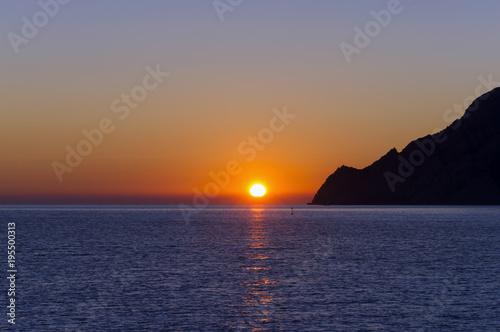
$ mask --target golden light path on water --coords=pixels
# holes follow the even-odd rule
[[[244,310],[240,312],[240,316],[236,323],[236,328],[250,328],[251,331],[262,331],[262,324],[269,323],[277,320],[276,314],[274,307],[277,300],[273,295],[272,290],[279,285],[278,281],[272,279],[268,260],[273,257],[269,257],[268,226],[263,216],[264,209],[260,208],[253,208],[251,211],[251,217],[249,220],[249,225],[247,241],[247,259],[242,271],[244,278],[241,284],[245,290],[241,298]]]

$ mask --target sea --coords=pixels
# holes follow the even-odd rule
[[[189,214],[175,206],[0,206],[0,232],[4,256],[0,297],[2,312],[0,330],[37,331],[500,331],[500,207],[446,206],[326,206],[294,206],[292,215],[290,206],[210,206]],[[9,228],[14,223],[14,265],[9,266],[8,250]],[[15,301],[15,324],[9,323],[12,297]],[[14,273],[15,295],[9,295],[12,279],[7,279]]]

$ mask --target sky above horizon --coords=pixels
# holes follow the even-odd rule
[[[272,203],[297,204],[309,202],[326,178],[342,165],[364,168],[394,147],[400,150],[410,141],[446,127],[445,112],[474,93],[482,78],[500,82],[498,1],[399,1],[266,1],[262,0],[230,1],[204,1],[72,1],[63,5],[54,0],[6,2],[0,14],[0,67],[2,72],[0,107],[0,203],[145,203],[190,204],[194,201],[220,204],[241,203]],[[259,181],[267,186],[268,196],[252,200],[247,193],[249,186]],[[346,58],[345,45],[358,49]]]

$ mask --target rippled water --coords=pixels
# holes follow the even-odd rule
[[[122,330],[220,331],[225,330],[272,331],[401,330],[429,331],[444,330],[500,331],[500,207],[296,207],[292,216],[288,207],[211,207],[196,215],[187,224],[176,207],[0,207],[1,233],[5,240],[8,221],[16,221],[18,250],[17,328],[21,330]],[[6,283],[0,299],[6,304]],[[2,326],[8,326],[4,310]]]

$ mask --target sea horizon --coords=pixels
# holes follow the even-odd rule
[[[0,331],[271,331],[500,331],[500,44],[498,40],[500,2],[387,0],[383,1],[224,0],[106,1],[35,0],[2,2],[0,13],[0,90],[0,246],[4,248],[0,276]]]

